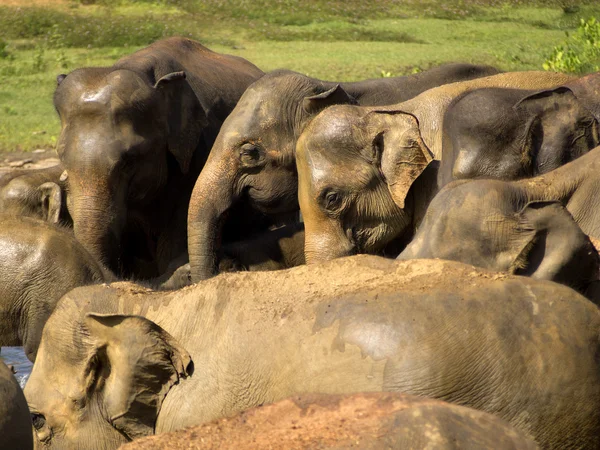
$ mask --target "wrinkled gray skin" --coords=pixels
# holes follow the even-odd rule
[[[0,271],[2,282],[0,286],[0,346],[23,346],[26,355],[31,361],[35,361],[43,327],[59,299],[67,292],[76,287],[111,280],[113,276],[100,266],[73,236],[71,232],[51,225],[46,222],[25,217],[1,215],[0,220]]]
[[[302,223],[291,223],[274,230],[265,232],[243,241],[228,243],[221,248],[219,262],[219,272],[252,271],[270,271],[291,268],[305,263],[304,252],[304,227]],[[163,280],[157,280],[156,286],[161,289],[178,289],[192,284],[190,264],[186,263],[176,269],[171,276],[167,277]]]
[[[534,92],[515,89],[481,89],[466,94],[449,107],[444,118],[443,161],[438,185],[442,186],[455,179],[491,178],[514,179],[529,177],[548,172],[584,154],[599,145],[598,124],[600,117],[597,94],[600,84],[600,75],[594,74],[578,79],[558,88]]]
[[[566,208],[558,202],[530,202],[519,210],[507,206],[474,201],[467,201],[449,185],[433,199],[422,222],[413,239],[397,259],[438,258],[459,261],[488,269],[560,282],[585,294],[592,283],[598,281],[600,274],[600,258],[590,239],[582,231]],[[468,184],[464,189],[469,190]]]
[[[402,254],[402,258],[439,257],[458,260],[500,270],[517,270],[521,265],[521,254],[529,254],[527,265],[517,271],[541,277],[550,277],[564,283],[568,282],[581,290],[585,289],[586,283],[598,278],[596,257],[590,254],[590,244],[587,237],[582,237],[582,232],[596,239],[600,238],[600,217],[597,213],[598,191],[600,184],[600,146],[579,158],[544,175],[518,181],[483,180],[457,181],[445,186],[432,201],[422,224],[413,241]],[[551,202],[558,202],[566,207],[567,212]],[[580,231],[573,226],[571,215]]]
[[[437,87],[401,104],[382,107],[366,107],[346,105],[331,106],[310,122],[298,140],[296,151],[296,161],[298,172],[298,198],[305,225],[305,250],[307,264],[357,253],[385,253],[397,256],[402,246],[408,242],[423,216],[429,202],[438,189],[439,164],[447,163],[442,159],[442,126],[445,112],[454,100],[467,92],[486,87],[550,88],[563,84],[571,78],[562,74],[546,72],[513,72]]]
[[[149,278],[162,274],[171,260],[187,250],[186,221],[189,198],[196,180],[221,125],[248,85],[264,74],[245,59],[216,53],[189,39],[174,37],[159,41],[119,60],[112,67],[82,68],[57,78],[58,85],[54,95],[54,104],[63,125],[56,149],[67,173],[68,195],[68,209],[72,217],[76,237],[93,256],[119,275]]]
[[[0,213],[13,216],[20,215],[31,217],[55,224],[70,225],[71,220],[66,207],[65,181],[60,179],[64,169],[60,164],[49,168],[25,170],[16,170],[0,178]]]
[[[37,429],[36,436],[49,448],[113,449],[130,439],[199,424],[300,393],[347,393],[377,391],[395,391],[435,398],[496,414],[536,440],[543,449],[597,448],[600,444],[600,310],[571,288],[554,283],[492,272],[455,262],[438,260],[399,261],[362,255],[310,266],[302,266],[283,271],[224,274],[175,292],[152,292],[126,282],[78,288],[63,297],[45,326],[39,353],[25,392]]]
[[[325,107],[336,104],[385,105],[409,99],[433,87],[456,81],[483,77],[498,73],[496,68],[466,64],[448,64],[411,76],[339,84],[315,79],[290,71],[273,71],[250,86],[224,124],[216,140],[205,167],[197,181],[190,203],[188,222],[189,253],[193,280],[197,281],[215,275],[218,271],[222,230],[229,212],[242,204],[269,216],[280,222],[288,220],[297,214],[297,175],[295,163],[295,150],[296,140],[308,122]]]
[[[20,386],[10,370],[0,358],[0,445],[2,449],[19,450],[29,450],[33,449],[33,441],[32,424],[26,400]]]

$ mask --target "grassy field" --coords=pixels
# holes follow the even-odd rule
[[[154,0],[0,0],[0,151],[28,150],[53,147],[60,125],[51,104],[56,75],[84,66],[109,65],[121,57],[162,37],[182,35],[197,39],[214,50],[245,57],[266,71],[278,68],[290,68],[319,78],[345,81],[408,74],[449,60],[491,64],[506,70],[539,70],[553,48],[565,40],[565,33],[575,29],[580,18],[600,17],[600,6],[595,1],[571,1],[579,7],[573,8],[558,0],[523,1],[467,0],[344,0]]]

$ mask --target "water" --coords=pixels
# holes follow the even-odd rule
[[[22,347],[2,347],[0,351],[0,358],[8,365],[13,365],[17,373],[14,375],[23,389],[31,372],[33,364],[26,357]]]

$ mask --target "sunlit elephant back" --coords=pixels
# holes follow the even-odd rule
[[[160,41],[120,60],[112,67],[83,68],[58,77],[54,101],[62,126],[57,151],[66,170],[63,176],[68,184],[68,208],[73,220],[76,236],[93,255],[118,273],[146,277],[154,276],[164,270],[171,259],[186,250],[185,225],[189,196],[221,124],[248,85],[263,74],[259,69],[244,59],[215,53],[192,40],[176,37]]]

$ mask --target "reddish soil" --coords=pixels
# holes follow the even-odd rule
[[[535,444],[503,421],[489,414],[436,400],[401,394],[383,393],[364,393],[347,396],[314,394],[294,397],[277,403],[249,410],[233,418],[221,420],[173,433],[167,433],[135,441],[120,448],[124,450],[132,450],[261,449],[293,450],[298,449],[386,449],[390,448],[413,449],[435,448],[440,449],[460,448],[464,450],[485,448],[523,450],[532,450],[538,448]]]

